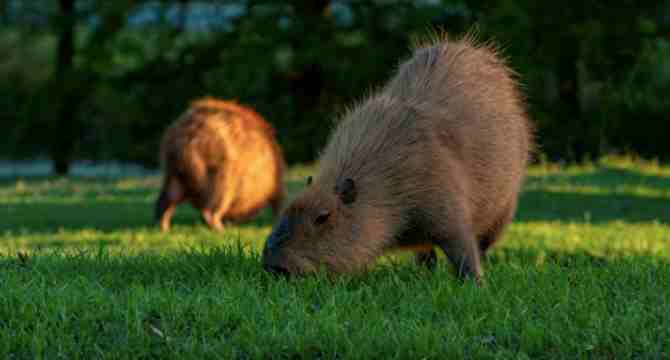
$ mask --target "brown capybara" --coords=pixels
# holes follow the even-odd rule
[[[162,189],[155,208],[155,215],[163,232],[170,228],[170,221],[177,204],[187,201],[200,211],[203,219],[213,230],[222,230],[224,221],[243,221],[256,215],[258,211],[269,203],[276,218],[280,210],[284,196],[283,175],[285,165],[280,147],[275,140],[273,128],[257,113],[251,109],[235,103],[209,98],[205,98],[193,102],[188,110],[166,130],[162,141],[160,154],[164,175]]]
[[[492,47],[476,45],[470,37],[457,41],[450,41],[444,36],[439,36],[427,44],[416,48],[412,56],[400,65],[392,79],[380,90],[349,110],[337,126],[320,158],[318,173],[284,211],[267,240],[263,252],[263,265],[267,271],[285,274],[304,274],[322,267],[333,273],[348,272],[363,268],[387,250],[402,249],[416,251],[419,263],[433,266],[436,260],[435,245],[443,250],[461,278],[473,277],[478,281],[482,273],[480,258],[500,237],[505,227],[513,218],[533,143],[531,127],[527,117],[523,100],[512,72]]]

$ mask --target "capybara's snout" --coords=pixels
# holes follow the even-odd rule
[[[286,277],[291,274],[287,261],[285,256],[282,256],[280,249],[274,249],[266,247],[263,252],[263,269],[268,272],[274,275],[278,275]]]
[[[264,265],[264,270],[274,275],[288,277],[290,273],[287,268],[281,266],[271,265]]]
[[[288,219],[284,217],[280,219],[277,225],[273,229],[270,235],[266,238],[265,251],[277,251],[281,246],[284,241],[290,237],[290,227]]]
[[[284,263],[282,254],[281,253],[281,246],[284,241],[290,237],[290,228],[288,220],[285,218],[281,218],[277,225],[273,229],[270,235],[266,239],[266,240],[263,252],[263,266],[265,270],[272,273],[285,275],[289,273],[288,268]]]

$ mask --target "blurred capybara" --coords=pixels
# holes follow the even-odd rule
[[[162,189],[155,207],[155,216],[163,231],[168,230],[173,213],[177,204],[187,201],[200,211],[203,219],[213,230],[222,230],[224,221],[243,221],[256,215],[259,210],[270,203],[275,217],[279,214],[284,196],[283,175],[285,165],[281,149],[275,140],[274,129],[257,113],[251,109],[235,103],[209,98],[205,98],[193,102],[188,110],[166,130],[161,145],[160,156],[164,174]]]
[[[348,272],[363,268],[387,250],[402,249],[416,251],[419,263],[432,266],[436,261],[435,245],[443,250],[461,278],[473,277],[478,281],[482,273],[480,258],[500,237],[505,227],[513,218],[533,144],[532,131],[515,77],[493,48],[476,44],[470,37],[455,41],[440,36],[417,48],[411,57],[399,65],[396,73],[384,87],[349,110],[337,126],[320,158],[318,175],[308,179],[306,188],[286,208],[267,240],[263,253],[263,263],[266,270],[284,274],[303,274],[323,267],[333,273]]]

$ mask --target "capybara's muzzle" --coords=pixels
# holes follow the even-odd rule
[[[264,265],[264,270],[274,275],[287,277],[291,274],[290,273],[285,267],[273,265]]]

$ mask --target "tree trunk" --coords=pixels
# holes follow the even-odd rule
[[[318,58],[311,57],[304,60],[295,68],[293,73],[288,75],[289,89],[296,112],[295,120],[297,124],[305,124],[319,116],[320,106],[320,100],[325,90],[327,78],[326,70]],[[311,31],[318,33],[320,38],[326,39],[331,36],[328,29],[324,30],[324,23],[329,15],[330,0],[295,0],[294,5],[300,19],[300,27],[291,41],[293,49],[296,53],[305,52],[309,53],[310,47],[314,46],[314,36],[303,35]],[[322,140],[318,137],[305,137],[310,150],[310,154],[315,154]]]
[[[188,15],[189,5],[190,0],[178,0],[179,8],[178,12],[179,11],[177,27],[177,32],[180,33],[184,32],[186,28],[186,24]]]
[[[77,102],[74,100],[72,74],[74,51],[74,29],[75,25],[74,6],[74,0],[59,0],[60,14],[60,32],[58,41],[55,74],[56,87],[62,91],[61,98],[57,114],[56,125],[51,151],[51,157],[53,162],[54,170],[57,175],[64,175],[68,174],[74,150],[75,139],[75,123]]]

